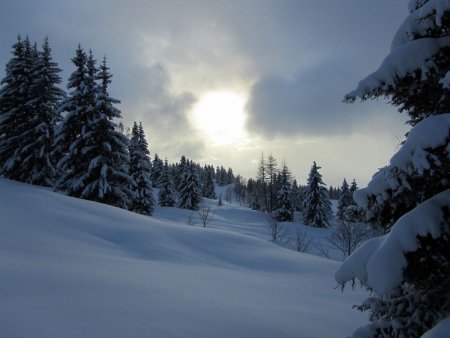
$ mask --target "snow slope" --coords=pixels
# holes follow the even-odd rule
[[[231,207],[216,219],[216,225],[238,216],[243,224],[243,232],[188,225],[189,211],[158,207],[154,217],[146,217],[101,204],[67,197],[45,189],[0,179],[0,337],[7,337],[197,337],[342,337],[368,320],[350,307],[363,297],[362,291],[342,293],[335,289],[333,275],[339,263],[309,255],[299,254],[262,239],[244,234],[253,230],[244,223],[257,224],[259,215],[239,209],[234,213]]]

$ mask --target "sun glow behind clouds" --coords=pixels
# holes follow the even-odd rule
[[[204,96],[193,108],[193,125],[202,132],[209,142],[215,145],[226,145],[242,141],[246,138],[245,123],[247,117],[244,110],[245,104],[245,100],[243,96],[232,92],[222,91],[218,92],[211,92]]]

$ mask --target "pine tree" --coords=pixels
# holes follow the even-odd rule
[[[87,60],[87,55],[79,44],[76,54],[72,61],[77,69],[70,76],[67,86],[69,93],[60,106],[60,111],[66,113],[62,122],[57,128],[55,140],[54,155],[60,158],[57,164],[58,170],[62,173],[56,187],[72,196],[80,197],[84,187],[83,177],[87,173],[88,169],[84,160],[81,151],[84,145],[84,140],[85,128],[88,124],[89,117],[95,106],[95,90],[88,79]]]
[[[25,61],[26,45],[19,35],[16,42],[13,46],[12,57],[7,64],[5,71],[6,75],[1,82],[2,86],[0,90],[0,174],[7,176],[6,172],[11,171],[11,162],[15,161],[15,153],[20,144],[20,135],[24,132],[17,127],[23,125],[23,121],[27,120],[26,112],[24,108],[28,99],[25,95],[28,91],[28,82]]]
[[[14,46],[14,56],[8,64],[6,70],[7,76],[2,82],[4,86],[0,93],[0,113],[2,117],[0,127],[0,172],[6,177],[23,182],[52,187],[56,174],[51,156],[50,156],[54,127],[59,118],[55,108],[58,102],[65,94],[56,86],[60,81],[58,74],[59,70],[52,61],[50,48],[46,39],[43,52],[38,52],[36,44],[32,47],[28,38],[23,41],[19,37],[17,42]]]
[[[187,161],[183,167],[183,171],[181,174],[181,179],[180,183],[179,192],[178,207],[185,209],[196,210],[198,209],[201,202],[201,197],[199,180],[193,162]]]
[[[355,201],[354,200],[354,194],[358,189],[357,183],[356,182],[354,178],[349,189],[352,200],[352,205],[356,205]]]
[[[123,134],[116,130],[117,125],[112,120],[121,117],[120,111],[113,106],[121,101],[111,98],[108,92],[108,86],[112,77],[106,64],[106,57],[102,62],[98,76],[92,54],[91,52],[87,62],[88,72],[88,82],[95,81],[89,85],[93,87],[95,104],[88,117],[82,133],[83,146],[81,149],[82,167],[87,168],[86,172],[82,174],[83,187],[79,197],[127,209],[131,206],[134,200],[134,194],[132,188],[135,183],[128,173],[129,159],[128,150],[128,140]],[[151,207],[146,206],[145,214],[151,212]],[[95,82],[97,76],[100,82],[98,86]]]
[[[151,177],[153,185],[153,187],[158,188],[160,188],[160,177],[161,177],[164,165],[163,161],[159,158],[158,154],[155,153],[154,159],[153,161],[151,173]]]
[[[296,179],[294,179],[292,184],[291,191],[292,201],[294,209],[294,210],[298,211],[302,211],[303,209],[303,197],[304,193],[303,191],[303,187],[299,187]]]
[[[188,165],[186,157],[183,154],[180,159],[180,162],[173,166],[173,172],[174,183],[176,188],[179,193],[181,186],[182,177],[187,165]]]
[[[351,205],[352,205],[353,201],[352,195],[349,188],[348,184],[345,178],[344,179],[341,188],[338,201],[338,205],[337,218],[342,221],[344,218],[345,209]]]
[[[150,177],[151,167],[148,149],[144,131],[141,122],[138,127],[137,122],[134,122],[131,134],[131,138],[129,143],[130,165],[130,169],[129,171],[130,175],[136,183],[135,190],[135,196],[131,210],[146,215],[153,215],[155,201],[153,195],[151,178]]]
[[[34,79],[31,88],[33,95],[33,100],[31,104],[33,108],[33,116],[30,120],[30,130],[27,134],[29,144],[23,147],[19,157],[24,159],[21,166],[23,181],[33,184],[47,186],[54,186],[57,175],[55,160],[51,154],[52,154],[56,124],[61,121],[61,116],[58,111],[58,107],[61,101],[65,96],[64,91],[57,86],[61,81],[59,74],[61,71],[52,59],[50,46],[47,38],[45,38],[43,43],[42,50],[38,55],[32,75]]]
[[[407,113],[414,128],[409,132],[401,148],[386,167],[380,169],[366,188],[357,190],[354,200],[365,209],[368,221],[384,231],[386,235],[366,243],[346,261],[335,275],[341,284],[358,277],[373,294],[358,308],[363,311],[369,311],[371,323],[355,331],[354,337],[359,333],[369,337],[419,337],[423,336],[448,337],[448,325],[438,325],[450,321],[450,220],[450,156],[450,5],[447,1],[425,0],[410,0],[409,5],[409,14],[395,35],[390,53],[385,59],[380,68],[361,82],[355,91],[347,95],[346,100],[352,102],[358,97],[363,100],[385,96],[400,110]]]
[[[304,217],[304,224],[316,227],[326,227],[330,225],[332,217],[331,203],[328,196],[328,192],[322,179],[322,176],[319,172],[320,167],[314,161],[307,182],[307,187],[305,192],[304,209],[303,215]]]
[[[204,178],[203,191],[202,196],[206,198],[213,199],[217,199],[216,192],[215,194],[215,189],[214,180],[213,180],[211,171],[207,170],[206,170]]]
[[[169,172],[169,168],[168,163],[166,158],[164,165],[162,173],[160,179],[160,189],[158,193],[158,205],[166,207],[171,207],[175,206],[176,202],[175,195],[176,194],[173,182],[172,183],[172,178]]]
[[[294,210],[292,201],[291,197],[291,193],[290,174],[286,163],[283,163],[283,167],[281,173],[281,187],[278,192],[277,198],[277,202],[278,208],[276,211],[276,216],[277,221],[282,221],[284,222],[293,220],[293,210]]]

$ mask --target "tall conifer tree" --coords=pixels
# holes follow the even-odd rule
[[[106,64],[106,57],[102,62],[98,76],[93,58],[91,53],[88,59],[88,76],[89,82],[98,77],[99,85],[95,83],[88,83],[94,90],[94,98],[95,104],[88,117],[82,136],[84,143],[81,150],[82,160],[86,163],[82,164],[88,171],[82,174],[83,188],[79,197],[127,209],[131,207],[134,197],[132,188],[135,183],[128,173],[129,159],[127,138],[123,134],[116,130],[117,125],[112,120],[121,117],[121,112],[113,106],[121,102],[111,97],[108,92],[108,86],[112,77]]]
[[[61,176],[57,184],[57,187],[72,196],[80,197],[84,187],[83,178],[88,169],[86,166],[86,161],[83,161],[81,150],[83,147],[85,128],[88,123],[88,119],[95,106],[93,98],[94,90],[89,84],[87,66],[87,55],[79,44],[76,54],[72,61],[76,68],[74,72],[70,75],[67,86],[69,91],[68,95],[63,101],[60,107],[60,111],[65,113],[63,121],[57,128],[55,142],[54,153],[59,159],[57,166],[61,173]]]
[[[160,179],[160,189],[158,193],[158,205],[166,207],[171,207],[175,206],[176,202],[176,193],[173,182],[171,174],[170,174],[167,160],[166,158],[164,165],[162,173]]]
[[[449,336],[450,310],[450,156],[450,2],[437,0],[409,0],[409,15],[398,28],[391,45],[391,50],[378,69],[360,82],[355,90],[346,96],[346,100],[352,102],[358,97],[363,100],[387,96],[391,103],[408,114],[413,128],[397,153],[386,167],[380,169],[373,177],[367,187],[355,192],[356,202],[366,210],[367,220],[387,234],[369,241],[351,256],[337,272],[335,277],[342,283],[359,279],[372,293],[358,309],[370,312],[370,323],[354,331],[353,336],[378,337],[445,337]]]
[[[289,170],[286,163],[283,163],[283,167],[279,177],[281,177],[280,188],[277,195],[277,204],[278,208],[276,211],[276,219],[279,221],[284,221],[284,222],[293,220],[293,212],[294,208],[291,196],[291,182],[290,184],[291,176]]]
[[[344,179],[341,188],[338,201],[338,205],[337,218],[340,220],[344,220],[344,218],[345,208],[350,207],[348,206],[352,205],[353,199],[347,182],[345,178]]]
[[[303,216],[304,214],[304,221],[306,225],[310,225],[316,227],[326,227],[330,225],[332,217],[331,203],[328,196],[328,192],[322,179],[322,175],[319,172],[320,167],[314,161],[307,182],[307,187],[305,192],[304,209]]]
[[[9,164],[6,164],[13,158],[20,141],[19,136],[22,132],[16,127],[26,119],[26,115],[24,109],[26,102],[26,98],[24,94],[27,90],[27,78],[25,66],[25,51],[26,47],[24,42],[19,35],[16,42],[13,46],[12,57],[7,64],[5,70],[6,76],[1,80],[0,97],[0,173],[8,177],[5,173],[9,171]]]
[[[201,195],[200,184],[199,180],[194,163],[191,161],[187,161],[185,165],[183,166],[184,170],[181,174],[181,178],[180,182],[179,191],[178,207],[185,209],[196,210],[198,209],[201,202]]]
[[[135,121],[132,130],[129,150],[130,156],[130,174],[136,183],[134,200],[132,210],[141,214],[152,215],[154,210],[154,202],[151,178],[150,177],[151,167],[148,146],[145,136],[144,130],[140,122],[139,127]]]

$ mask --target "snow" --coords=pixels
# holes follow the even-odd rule
[[[388,235],[370,240],[364,244],[347,259],[335,273],[335,277],[338,282],[342,284],[354,278],[358,278],[369,286],[379,295],[385,295],[390,293],[402,280],[403,270],[407,264],[404,253],[416,251],[418,247],[417,236],[425,236],[429,233],[433,238],[437,238],[445,231],[449,232],[448,223],[445,229],[445,220],[442,208],[450,206],[450,189],[434,196],[418,206],[414,209],[400,218],[394,225]]]
[[[392,50],[412,40],[416,36],[426,36],[429,30],[437,26],[442,26],[442,19],[450,7],[450,0],[429,0],[417,10],[415,9],[416,1],[412,1],[409,7],[411,13],[405,20],[398,30],[394,37],[391,47]]]
[[[445,88],[450,89],[450,71],[448,71],[444,77],[444,78],[441,79],[440,83],[442,84],[443,88]]]
[[[422,336],[422,338],[448,338],[450,330],[450,316],[449,316],[443,320],[432,329]]]
[[[448,140],[450,133],[450,114],[443,114],[439,115],[433,116],[422,121],[411,130],[406,141],[400,150],[392,158],[390,162],[391,166],[398,168],[411,174],[416,170],[421,176],[424,171],[430,169],[429,156],[427,149],[433,149],[445,144]]]
[[[173,208],[156,207],[154,217],[143,216],[110,206],[65,196],[46,189],[0,179],[0,295],[0,333],[5,337],[242,337],[342,337],[367,321],[366,316],[350,308],[366,293],[362,291],[341,294],[332,278],[338,262],[285,249],[263,238],[264,223],[261,214],[248,209],[227,204],[212,209],[213,221],[205,227],[186,224],[192,211]],[[211,208],[217,201],[205,200]]]

